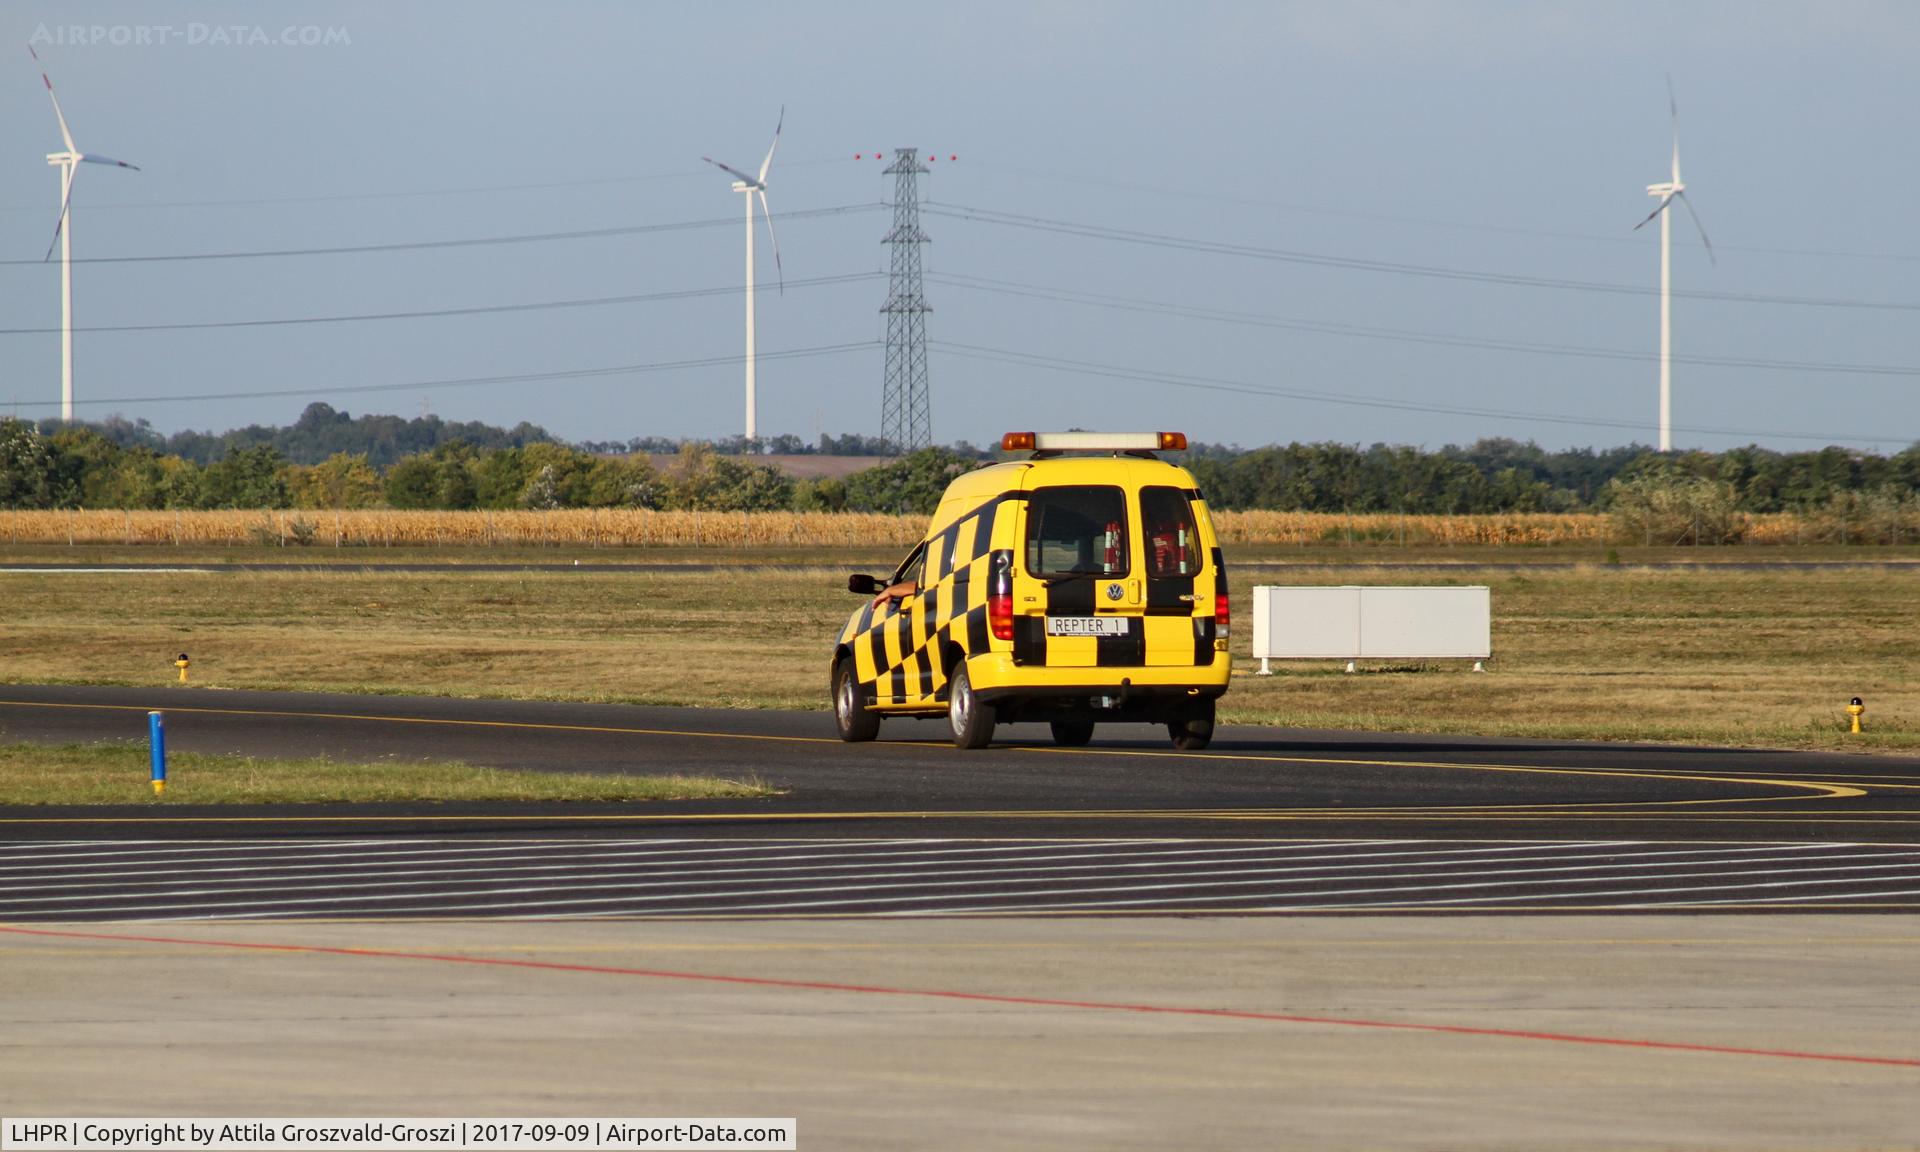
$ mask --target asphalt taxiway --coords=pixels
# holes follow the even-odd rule
[[[1055,748],[1042,727],[1008,729],[1006,741],[980,753],[952,749],[937,723],[891,721],[876,744],[842,744],[825,714],[556,703],[96,687],[12,686],[0,691],[0,738],[54,743],[140,738],[149,708],[166,712],[173,749],[360,760],[450,759],[514,769],[755,777],[781,790],[767,799],[657,803],[50,807],[0,809],[0,919],[82,920],[407,916],[786,916],[1609,911],[1888,911],[1920,908],[1920,764],[1901,758],[1225,728],[1207,752],[1174,752],[1145,727],[1115,729],[1084,749]]]
[[[192,689],[0,685],[0,740],[54,743],[145,740],[147,710],[165,711],[171,749],[270,756],[319,756],[350,761],[444,759],[514,769],[752,777],[783,791],[764,800],[627,805],[446,805],[190,809],[178,807],[0,809],[0,836],[110,835],[132,825],[143,835],[203,834],[223,817],[256,833],[513,830],[588,834],[612,828],[774,837],[928,835],[1055,837],[1311,835],[1315,837],[1632,838],[1657,840],[1830,839],[1900,844],[1920,838],[1920,760],[1898,757],[1223,727],[1206,752],[1177,752],[1149,725],[1103,728],[1089,748],[1055,748],[1043,726],[1007,726],[993,748],[973,753],[953,749],[938,721],[889,721],[875,744],[842,744],[826,713]]]

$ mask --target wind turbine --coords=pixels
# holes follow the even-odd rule
[[[1647,195],[1661,198],[1654,210],[1636,226],[1635,231],[1658,217],[1661,223],[1661,325],[1659,423],[1659,451],[1671,451],[1671,215],[1667,210],[1676,198],[1684,205],[1705,246],[1711,262],[1718,266],[1710,241],[1685,191],[1686,186],[1681,177],[1677,123],[1677,104],[1669,75],[1668,82],[1673,144],[1670,180],[1665,182],[1647,185]]]
[[[777,243],[766,199],[767,176],[777,147],[784,120],[784,106],[782,106],[771,145],[756,177],[706,156],[702,159],[736,178],[731,186],[732,190],[745,194],[746,262],[745,301],[746,329],[745,362],[745,437],[749,442],[757,438],[757,412],[755,368],[754,200],[758,197],[773,249],[780,289],[784,294],[784,283]]]
[[[72,231],[69,218],[71,198],[78,164],[85,162],[103,164],[139,171],[135,165],[93,153],[82,153],[75,144],[45,68],[41,65],[42,79],[51,99],[65,147],[65,151],[47,154],[48,165],[61,168],[61,205],[53,237],[43,261],[50,259],[55,243],[60,245],[62,257],[62,421],[71,422],[74,416],[72,321]],[[29,50],[36,64],[40,64],[37,54],[29,44]]]

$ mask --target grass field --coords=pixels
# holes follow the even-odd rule
[[[755,783],[691,777],[654,777],[506,771],[448,762],[358,764],[318,759],[284,759],[178,754],[169,755],[169,778],[163,798],[155,795],[150,785],[148,751],[137,744],[45,746],[0,743],[0,805],[79,804],[259,804],[324,802],[625,801],[758,797],[771,791]]]
[[[1224,719],[1310,727],[1870,749],[1920,748],[1920,581],[1891,568],[1654,570],[1626,564],[1514,570],[1474,567],[1491,552],[1565,561],[1587,553],[1549,549],[1477,550],[1446,571],[1414,571],[1290,561],[1247,548],[1227,553],[1237,595],[1236,672]],[[829,645],[857,600],[843,590],[848,570],[884,568],[874,553],[829,566],[807,549],[807,562],[712,571],[411,573],[377,570],[174,573],[0,573],[0,678],[18,682],[170,683],[179,651],[192,655],[194,685],[825,709]],[[1252,584],[1485,583],[1493,588],[1495,658],[1481,675],[1461,663],[1371,668],[1346,676],[1334,662],[1279,666],[1274,677],[1256,677],[1247,642]],[[1848,737],[1842,707],[1855,694],[1868,701],[1867,734]],[[1431,554],[1377,549],[1363,555],[1384,560]],[[1886,548],[1829,551],[1891,559]],[[279,552],[262,548],[239,553],[247,560]],[[1678,550],[1751,555],[1753,549]]]

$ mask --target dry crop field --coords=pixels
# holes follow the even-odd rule
[[[690,512],[631,509],[564,509],[545,511],[413,511],[370,509],[366,510],[140,510],[0,511],[0,545],[243,547],[261,546],[366,549],[469,547],[492,548],[559,547],[589,548],[822,546],[839,547],[869,544],[908,545],[918,540],[926,518],[856,513]]]
[[[373,551],[414,548],[491,549],[634,549],[661,548],[760,549],[775,547],[907,547],[919,540],[926,517],[864,513],[708,512],[609,508],[536,511],[278,510],[0,510],[0,549],[48,545],[199,548],[283,547],[330,551]],[[1605,515],[1593,513],[1521,513],[1474,515],[1345,514],[1257,511],[1214,511],[1213,518],[1223,543],[1230,545],[1313,547],[1357,545],[1430,548],[1607,546],[1611,542],[1647,548],[1672,541],[1621,538],[1621,528]],[[1725,530],[1743,546],[1799,546],[1855,540],[1872,525],[1838,526],[1816,517],[1739,514]],[[1894,525],[1891,538],[1896,544],[1913,542],[1914,531]]]
[[[824,734],[829,645],[856,600],[843,590],[848,564],[686,571],[409,572],[363,568],[269,571],[0,573],[0,676],[15,682],[169,683],[178,651],[191,652],[196,685],[820,709]],[[1308,727],[1886,749],[1920,747],[1920,647],[1912,643],[1920,613],[1920,582],[1889,568],[1652,569],[1598,564],[1553,568],[1455,568],[1433,571],[1238,562],[1229,548],[1242,625],[1251,584],[1484,583],[1493,588],[1495,658],[1481,675],[1458,663],[1371,668],[1346,676],[1334,662],[1285,665],[1273,677],[1255,677],[1244,625],[1234,638],[1237,670],[1224,718]],[[1869,701],[1866,738],[1846,737],[1841,707],[1853,694]]]

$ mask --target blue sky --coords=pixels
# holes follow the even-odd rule
[[[789,288],[760,295],[760,338],[761,360],[761,431],[878,433],[888,181],[865,155],[910,144],[940,158],[924,181],[935,438],[987,441],[1012,428],[1180,428],[1205,441],[1447,444],[1503,435],[1559,446],[1652,442],[1657,388],[1657,228],[1633,231],[1668,163],[1667,73],[1678,88],[1685,178],[1719,253],[1711,265],[1688,224],[1676,222],[1676,290],[1675,332],[1675,369],[1677,445],[1856,446],[1890,451],[1920,438],[1920,242],[1912,212],[1920,8],[1896,3],[753,4],[407,3],[165,5],[13,3],[0,16],[5,161],[0,161],[0,410],[57,414],[58,265],[40,263],[57,209],[57,129],[25,45],[36,40],[81,147],[134,161],[143,172],[83,168],[73,221],[76,266],[76,384],[83,419],[118,413],[168,430],[288,422],[312,399],[347,409],[542,424],[563,437],[725,436],[741,430],[741,200],[700,156],[757,166],[783,102],[787,126],[769,188]],[[403,244],[598,231],[580,239],[237,259],[119,259]],[[483,315],[112,332],[89,326],[203,324],[532,305]],[[774,278],[762,233],[760,279]]]

